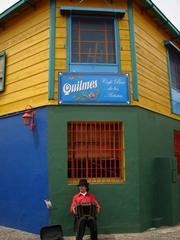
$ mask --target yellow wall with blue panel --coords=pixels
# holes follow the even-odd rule
[[[171,108],[170,89],[168,73],[167,56],[166,48],[164,45],[164,40],[173,38],[166,33],[162,26],[158,25],[153,19],[146,11],[142,11],[142,7],[141,7],[134,3],[134,20],[135,38],[136,58],[138,78],[139,101],[136,104],[142,107],[168,116],[176,119],[180,119],[179,116],[171,113]]]
[[[67,60],[66,62],[67,56],[67,51],[69,46],[67,46],[67,17],[60,14],[60,7],[63,6],[73,6],[86,8],[104,8],[125,9],[126,11],[125,15],[124,17],[119,19],[120,42],[121,67],[121,71],[130,74],[130,82],[131,80],[131,71],[132,73],[131,63],[130,39],[129,29],[128,16],[127,9],[128,10],[127,2],[126,0],[120,1],[122,0],[115,1],[111,3],[107,4],[107,2],[103,1],[99,1],[93,0],[89,1],[85,1],[81,3],[78,1],[68,1],[64,0],[64,1],[57,0],[56,5],[56,53],[55,58],[56,56],[55,63],[55,99],[49,102],[52,104],[56,104],[58,99],[58,72],[62,72],[67,71]]]
[[[163,43],[164,40],[172,37],[167,35],[164,30],[159,29],[153,19],[146,13],[142,14],[142,10],[135,4],[133,4],[134,8],[133,10],[134,18],[135,42],[137,67],[138,81],[139,101],[134,101],[133,98],[132,73],[130,41],[130,32],[128,18],[128,5],[126,0],[122,1],[115,1],[108,5],[105,1],[98,2],[96,1],[85,1],[81,3],[77,1],[57,1],[56,38],[56,70],[55,77],[56,75],[55,85],[55,101],[57,101],[58,75],[58,71],[66,71],[67,69],[66,55],[68,46],[66,41],[67,39],[66,16],[60,15],[60,6],[72,6],[98,8],[121,8],[126,10],[125,16],[119,20],[120,41],[121,71],[129,73],[130,78],[131,104],[140,106],[176,119],[180,119],[177,115],[171,113],[171,105],[169,84],[167,60],[166,48]]]
[[[30,7],[18,12],[4,24],[4,28],[0,29],[0,52],[5,50],[7,55],[6,70],[5,91],[0,93],[0,115],[23,110],[27,104],[31,104],[34,107],[48,104],[48,84],[49,50],[49,1],[37,1],[35,9]]]
[[[72,6],[98,8],[120,8],[126,10],[125,16],[119,19],[121,68],[121,72],[129,73],[130,77],[131,104],[140,106],[176,119],[180,119],[177,115],[171,113],[171,106],[169,84],[166,49],[163,43],[163,39],[170,39],[163,29],[162,31],[150,16],[146,12],[142,13],[142,9],[133,1],[135,40],[136,56],[138,79],[139,101],[133,101],[133,94],[131,57],[130,38],[130,33],[128,17],[128,5],[127,0],[119,0],[110,2],[93,0],[80,2],[80,1],[61,0],[56,0],[56,24],[55,59],[55,79],[54,100],[48,101],[49,61],[50,9],[50,0],[46,0],[37,2],[35,11],[30,7],[8,20],[4,29],[0,29],[1,38],[0,39],[0,52],[5,50],[7,54],[6,81],[5,86],[5,91],[0,93],[0,115],[23,110],[26,105],[30,104],[36,107],[45,105],[58,104],[58,72],[62,72],[67,71],[67,50],[69,46],[67,46],[67,25],[66,16],[60,15],[60,6]]]

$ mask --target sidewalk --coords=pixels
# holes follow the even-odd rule
[[[173,227],[161,227],[157,229],[150,229],[142,233],[119,234],[105,235],[99,235],[99,240],[180,240],[180,224],[177,225]],[[25,232],[9,228],[3,227],[0,226],[0,240],[38,240],[40,239],[39,235],[32,234]],[[75,238],[73,237],[64,237],[64,240],[75,240]],[[87,235],[86,237],[85,235],[84,240],[90,240],[90,239]]]

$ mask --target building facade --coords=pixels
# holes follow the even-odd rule
[[[102,206],[102,211],[98,217],[98,228],[100,233],[138,232],[154,226],[174,225],[180,222],[180,94],[180,76],[179,59],[180,33],[151,1],[111,0],[98,1],[92,0],[33,0],[29,1],[21,0],[0,15],[0,150],[1,154],[0,163],[1,196],[0,205],[0,225],[38,233],[43,226],[50,224],[61,224],[65,235],[73,235],[73,219],[69,211],[71,200],[77,190],[76,186],[80,178],[87,178],[90,183],[90,190],[94,192]],[[51,210],[46,207],[45,200],[50,200],[52,204]],[[30,121],[28,127],[24,121],[27,116]]]

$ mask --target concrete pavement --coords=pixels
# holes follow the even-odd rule
[[[173,227],[163,227],[150,229],[142,233],[119,234],[103,235],[99,235],[99,240],[180,240],[180,224],[177,225]],[[10,228],[8,228],[0,226],[0,240],[40,240],[40,239],[39,235],[37,235],[25,232]],[[73,237],[64,237],[64,240],[75,240],[75,238]],[[85,236],[83,240],[90,240],[89,236]]]

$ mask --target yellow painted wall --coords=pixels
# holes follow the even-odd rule
[[[34,107],[40,106],[48,104],[48,79],[49,57],[49,21],[50,11],[49,0],[39,1],[36,5],[36,10],[30,7],[18,13],[4,25],[4,29],[0,29],[0,52],[5,50],[7,55],[6,74],[5,91],[0,93],[0,115],[19,111],[24,109],[26,105],[30,104]]]
[[[171,37],[152,19],[146,11],[142,11],[141,7],[134,3],[134,18],[135,40],[136,56],[138,79],[139,101],[133,103],[140,106],[165,115],[178,119],[180,119],[177,115],[171,113],[170,86],[169,88],[168,70],[166,48],[164,45],[163,41],[167,39],[171,39]]]
[[[73,6],[97,8],[121,8],[126,10],[125,16],[119,19],[121,68],[122,72],[129,73],[130,77],[131,104],[140,106],[147,109],[175,118],[180,119],[177,115],[171,113],[170,95],[166,51],[163,40],[171,38],[164,31],[160,29],[147,13],[142,13],[141,8],[134,2],[134,22],[136,55],[138,78],[139,101],[133,101],[132,82],[131,52],[130,45],[130,36],[128,18],[128,11],[127,0],[118,0],[109,5],[106,1],[94,0],[87,0],[82,2],[67,0],[56,0],[56,26],[55,57],[55,79],[54,100],[48,101],[48,82],[49,60],[49,46],[50,4],[50,0],[39,0],[35,10],[30,7],[19,14],[14,18],[6,23],[5,28],[0,30],[0,52],[5,50],[7,54],[7,59],[5,91],[0,94],[0,115],[23,110],[25,106],[30,104],[35,107],[51,104],[58,104],[58,72],[62,72],[67,71],[67,25],[66,16],[60,15],[60,6]]]

